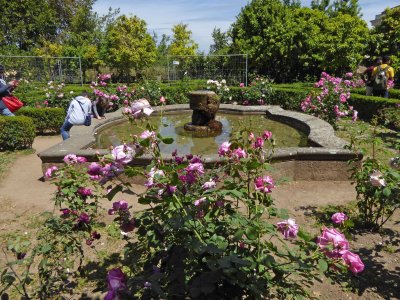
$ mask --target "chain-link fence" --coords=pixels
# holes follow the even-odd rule
[[[6,77],[10,79],[20,79],[22,78],[31,81],[46,82],[51,81],[67,83],[83,83],[81,64],[81,60],[80,57],[52,57],[30,56],[10,56],[0,55],[0,64],[4,66]]]
[[[175,56],[167,56],[167,63],[168,81],[172,81],[186,79],[193,79],[218,80],[225,79],[228,85],[236,85],[240,83],[245,83],[247,86],[247,69],[248,63],[247,58],[247,54],[233,54],[229,55],[197,55]]]

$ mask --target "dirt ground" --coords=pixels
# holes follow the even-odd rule
[[[366,266],[365,271],[358,276],[350,278],[355,291],[325,282],[316,284],[312,289],[312,294],[319,299],[400,299],[400,214],[396,214],[387,225],[384,238],[377,234],[362,232],[354,236],[351,246],[354,251],[359,253]],[[26,226],[26,220],[45,211],[53,211],[53,205],[51,200],[54,187],[50,182],[44,182],[41,178],[41,162],[36,154],[61,141],[61,137],[37,137],[33,145],[36,153],[19,156],[0,182],[0,205],[2,209],[0,216],[0,229],[3,234]],[[344,181],[303,181],[285,183],[274,190],[273,195],[277,207],[289,209],[291,215],[299,224],[314,232],[320,230],[314,225],[316,221],[312,217],[316,210],[327,205],[343,205],[355,199],[356,193],[350,182]],[[121,195],[119,196],[131,203],[134,208],[138,210],[143,209],[137,202],[134,196]],[[135,185],[134,189],[138,192],[144,191],[143,185]],[[102,206],[109,208],[110,204],[105,201]]]

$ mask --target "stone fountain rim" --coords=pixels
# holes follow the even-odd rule
[[[295,127],[307,133],[310,143],[316,147],[302,147],[276,148],[272,158],[273,161],[301,160],[334,161],[346,161],[355,157],[354,153],[343,148],[348,144],[345,141],[335,136],[333,127],[328,123],[318,118],[303,113],[285,110],[277,106],[268,105],[258,106],[244,106],[228,104],[221,104],[219,111],[223,112],[243,114],[266,114],[269,118]],[[115,122],[121,122],[126,119],[122,114],[122,108],[115,112],[107,114],[107,119],[100,120],[94,119],[92,123],[94,126],[87,127],[83,126],[74,126],[71,131],[71,138],[60,143],[38,154],[43,163],[61,163],[64,156],[68,154],[74,154],[85,157],[90,161],[97,161],[98,155],[110,154],[108,149],[90,149],[90,147],[95,141],[95,135],[104,128]],[[189,104],[177,104],[154,107],[155,114],[176,112],[190,111]],[[132,161],[132,165],[145,165],[149,164],[151,160],[151,156],[143,156]],[[204,157],[205,163],[213,163],[223,161],[217,154]],[[163,155],[166,160],[171,159],[172,155]]]

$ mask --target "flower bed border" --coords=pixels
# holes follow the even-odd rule
[[[287,111],[277,106],[243,106],[227,104],[221,104],[220,111],[241,114],[266,114],[269,118],[292,126],[307,133],[309,142],[313,147],[276,148],[272,158],[276,175],[287,176],[295,180],[348,180],[349,176],[347,161],[355,157],[354,153],[343,148],[348,144],[343,140],[335,136],[332,126],[320,119],[303,113]],[[108,119],[100,120],[94,119],[92,127],[74,126],[71,131],[71,138],[60,143],[38,154],[42,162],[43,173],[50,165],[62,164],[64,155],[71,153],[86,157],[89,162],[97,161],[97,155],[104,155],[109,153],[109,149],[90,149],[95,141],[95,136],[98,132],[112,124],[121,122],[126,119],[122,116],[121,110],[106,115]],[[189,111],[189,104],[179,104],[155,107],[155,115],[162,110],[166,113],[185,111]],[[140,166],[147,166],[151,159],[148,155],[132,160],[131,165]],[[216,154],[203,158],[207,166],[223,160]],[[168,160],[170,155],[166,155],[164,159]]]

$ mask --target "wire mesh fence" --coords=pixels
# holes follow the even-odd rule
[[[167,63],[168,81],[173,81],[185,79],[205,79],[220,80],[225,79],[228,85],[236,85],[240,83],[245,83],[247,86],[247,69],[248,63],[247,58],[247,54],[233,54],[229,55],[196,55],[174,56],[167,56]]]
[[[83,83],[81,64],[81,60],[80,57],[52,57],[30,56],[10,56],[0,55],[0,64],[4,66],[6,77],[10,79],[20,79],[22,78],[31,81],[46,82],[50,81],[68,83]]]

